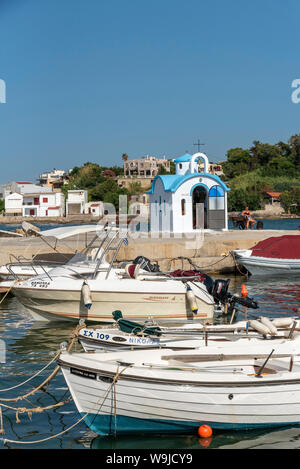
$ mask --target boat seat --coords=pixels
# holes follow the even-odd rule
[[[129,333],[136,335],[138,334],[149,335],[161,336],[162,333],[160,328],[156,326],[150,327],[146,327],[145,325],[132,321],[124,319],[122,315],[121,311],[117,310],[112,313],[113,317],[117,322],[118,326],[122,332]]]

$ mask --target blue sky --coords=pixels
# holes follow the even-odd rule
[[[298,22],[300,5],[296,0],[209,0],[150,0],[0,0],[0,78],[6,82],[6,104],[0,104],[0,127],[1,183],[11,180],[35,180],[40,172],[54,168],[68,169],[89,161],[104,165],[122,164],[121,156],[125,151],[132,158],[147,155],[174,157],[196,150],[194,144],[198,138],[207,145],[202,148],[212,161],[224,160],[227,150],[235,146],[249,147],[254,140],[273,143],[300,132],[300,106],[291,102],[291,82],[300,76],[300,30]]]

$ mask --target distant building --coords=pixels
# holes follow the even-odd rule
[[[88,191],[86,190],[69,190],[67,194],[68,194],[67,200],[66,203],[66,215],[73,215],[84,214],[85,212],[85,207],[88,202]]]
[[[276,203],[280,203],[280,198],[281,194],[280,192],[266,191],[263,194],[264,198],[267,202],[269,204],[273,205]]]
[[[23,216],[46,217],[53,217],[64,216],[65,212],[65,207],[64,209],[65,202],[63,193],[48,192],[46,193],[41,193],[23,194]]]
[[[45,172],[39,175],[38,184],[43,187],[48,187],[53,191],[60,190],[63,185],[68,184],[69,180],[69,173],[64,170],[58,170],[54,168],[53,170],[49,172]]]
[[[95,217],[102,217],[104,213],[104,207],[103,202],[89,202],[85,204],[85,213],[88,214],[89,214]]]
[[[162,167],[168,172],[170,172],[170,161],[164,158],[157,158],[148,155],[139,159],[129,160],[124,160],[124,177],[155,177],[159,172]]]
[[[52,191],[51,187],[43,187],[27,181],[18,181],[16,182],[12,182],[11,185],[11,192],[16,192],[20,194],[37,193],[39,193],[52,192]]]
[[[0,199],[4,200],[6,196],[12,193],[12,183],[8,183],[6,184],[0,184]]]
[[[4,197],[5,203],[5,215],[8,216],[22,216],[23,196],[20,194],[15,192],[10,194],[9,194]]]
[[[209,163],[208,166],[208,171],[210,174],[214,174],[218,176],[224,175],[223,168],[222,170],[222,165],[219,163]],[[202,172],[203,172],[204,168],[204,163],[199,163],[199,171]]]
[[[61,193],[48,192],[42,193],[29,193],[21,194],[16,192],[5,196],[5,216],[42,217],[51,217],[64,216],[65,212],[64,195]]]

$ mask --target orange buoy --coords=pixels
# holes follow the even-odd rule
[[[198,429],[198,435],[203,438],[208,438],[212,436],[212,431],[211,426],[203,424],[205,425],[201,425]]]
[[[248,291],[245,284],[242,284],[241,293],[242,297],[247,297],[248,293]]]

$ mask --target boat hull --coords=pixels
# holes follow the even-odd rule
[[[208,295],[204,295],[207,301],[197,296],[196,299],[198,308],[198,312],[196,315],[191,312],[187,303],[185,292],[168,291],[156,290],[143,291],[139,292],[134,291],[100,290],[92,290],[92,305],[89,309],[85,307],[80,289],[76,290],[62,290],[46,288],[13,288],[13,293],[23,305],[31,310],[42,318],[47,319],[77,320],[82,319],[93,322],[113,322],[112,312],[121,309],[126,318],[138,320],[151,317],[155,319],[212,319],[214,314],[214,303],[211,302]]]
[[[143,376],[132,378],[122,375],[118,377],[116,384],[113,383],[113,377],[104,372],[67,366],[62,364],[62,371],[77,408],[91,430],[103,435],[150,433],[195,433],[201,424],[209,424],[213,429],[230,430],[247,430],[300,424],[300,377],[291,383],[269,383],[257,378],[255,383],[197,382],[182,380],[172,382],[162,377],[155,379],[155,371],[149,371],[147,380]]]
[[[239,251],[234,251],[235,255],[236,262],[244,267],[253,275],[300,275],[300,259],[286,259],[268,258],[253,256],[247,254],[239,253]]]

